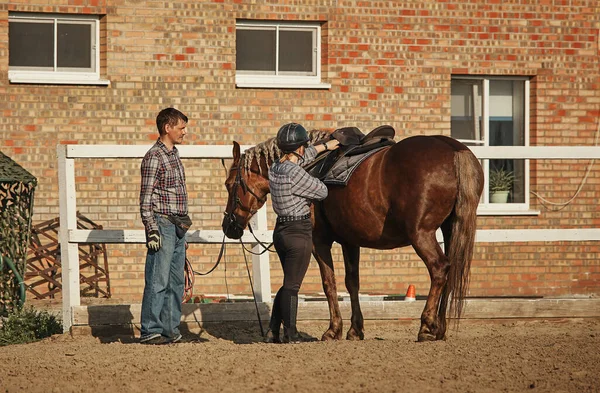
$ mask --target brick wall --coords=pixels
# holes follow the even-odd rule
[[[254,144],[274,135],[280,123],[299,121],[309,127],[329,130],[350,124],[366,131],[382,124],[393,124],[400,138],[417,134],[450,134],[450,77],[455,74],[531,76],[531,145],[593,145],[600,111],[599,28],[600,7],[595,0],[565,0],[441,1],[437,0],[387,1],[286,1],[262,3],[253,1],[37,0],[7,0],[0,7],[0,149],[38,177],[34,222],[58,216],[56,145],[68,143],[92,144],[150,144],[157,137],[153,120],[161,108],[175,105],[190,117],[188,144]],[[8,80],[8,15],[9,11],[91,14],[101,15],[102,77],[111,81],[110,86],[10,84]],[[597,242],[513,243],[477,244],[472,271],[471,296],[519,295],[597,295],[600,278],[599,246]],[[269,89],[235,89],[235,19],[247,19],[319,21],[323,23],[323,77],[332,89],[318,90]],[[142,228],[138,213],[139,163],[126,160],[80,160],[76,167],[79,211],[108,229]],[[532,208],[542,211],[538,216],[489,216],[479,218],[480,228],[595,228],[600,224],[600,214],[597,202],[600,172],[594,167],[577,198],[560,211],[532,196]],[[408,283],[416,284],[418,294],[425,294],[430,282],[425,268],[411,248],[392,251],[363,251],[361,292],[370,293],[404,294]],[[192,215],[197,228],[219,229],[226,200],[223,170],[217,160],[186,160]],[[532,161],[531,188],[545,198],[558,202],[572,198],[587,169],[587,161]],[[140,300],[143,283],[144,245],[108,245],[113,295],[126,300]],[[241,252],[230,247],[226,288],[223,268],[196,281],[195,293],[250,293]],[[194,245],[189,252],[196,270],[209,270],[218,253],[217,245]],[[313,261],[303,288],[304,293],[321,292],[319,274]],[[273,289],[282,281],[278,260],[271,258]],[[343,265],[335,248],[339,288],[343,290]]]

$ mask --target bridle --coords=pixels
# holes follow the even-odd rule
[[[243,205],[238,195],[238,188],[241,188],[244,193],[248,192],[258,200],[258,206],[262,206],[267,200],[266,194],[262,197],[258,196],[258,194],[248,186],[242,175],[242,168],[243,156],[239,159],[236,171],[236,175],[231,192],[234,202],[233,206],[230,212],[225,211],[224,214],[229,226],[230,225],[234,225],[238,227],[238,229],[243,230],[241,226],[237,221],[234,212],[237,208],[247,213],[251,216],[254,215],[259,209],[252,209]],[[260,175],[258,171],[247,169],[252,173]]]
[[[243,231],[243,229],[237,221],[234,211],[238,208],[250,214],[250,216],[254,215],[258,210],[249,208],[243,205],[238,195],[238,187],[242,189],[244,193],[248,192],[257,199],[259,206],[263,206],[267,199],[267,194],[261,197],[252,189],[248,185],[241,174],[242,164],[244,155],[239,159],[236,171],[236,175],[231,192],[234,198],[234,203],[231,212],[224,211],[227,228],[231,225],[236,226],[239,230]],[[239,240],[243,250],[255,255],[260,255],[267,251],[276,252],[270,249],[273,244],[267,246],[257,238],[254,234],[250,224],[248,224],[249,230],[256,240],[264,249],[260,252],[254,252],[245,245],[241,237]],[[225,255],[226,245],[224,234],[219,254],[216,262],[212,268],[205,273],[200,273],[193,270],[190,265],[190,271],[197,275],[204,276],[209,274],[216,269],[222,259]],[[254,301],[261,333],[261,336],[264,336],[264,332],[252,281],[245,252],[243,253]],[[261,173],[250,168],[248,169],[250,172],[261,175]],[[226,168],[223,158],[221,161],[224,168]]]

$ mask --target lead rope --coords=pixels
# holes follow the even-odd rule
[[[226,252],[225,241],[225,235],[222,241],[221,249],[219,255],[215,264],[210,270],[205,273],[198,272],[194,270],[192,265],[187,255],[188,245],[186,241],[186,253],[184,269],[184,293],[182,299],[182,303],[187,303],[193,296],[193,288],[195,281],[195,275],[204,276],[209,274],[216,269]],[[227,287],[227,281],[226,283],[226,289]],[[227,297],[229,298],[228,292]]]
[[[208,271],[204,273],[198,272],[192,269],[191,269],[194,274],[197,275],[201,276],[205,276],[211,273],[217,268],[220,263],[221,259],[225,256],[226,252],[226,247],[225,236],[223,236],[221,248],[216,262],[214,266]]]
[[[224,234],[222,241],[221,249],[215,265],[210,270],[205,273],[196,272],[193,268],[187,256],[187,250],[188,246],[186,242],[186,254],[184,272],[185,270],[185,278],[184,295],[181,303],[185,303],[191,299],[193,295],[193,288],[195,280],[194,275],[204,276],[209,274],[215,270],[226,253],[226,247],[225,236]],[[272,242],[268,247],[256,237],[250,225],[249,224],[249,229],[255,240],[264,248],[262,252],[258,253],[255,253],[247,249],[241,238],[240,239],[240,243],[242,247],[244,259],[254,302],[261,334],[264,338],[264,331],[257,302],[252,280],[249,269],[248,262],[245,251],[247,251],[254,255],[262,255],[265,251],[275,252],[269,248],[274,244]],[[225,269],[225,280],[227,299],[229,301],[229,295],[226,271],[226,262],[224,263]],[[225,168],[224,159],[220,159],[224,168]]]
[[[248,227],[250,232],[258,244],[260,244],[263,248],[264,249],[260,252],[255,252],[246,247],[240,237],[240,241],[244,250],[253,255],[261,255],[267,251],[272,252],[277,252],[273,250],[270,248],[274,245],[272,241],[268,246],[257,238],[253,231],[252,227],[250,223],[248,223]]]
[[[220,253],[214,266],[210,270],[205,273],[201,273],[194,270],[189,260],[186,255],[185,271],[186,275],[185,280],[185,284],[184,297],[182,303],[184,303],[191,299],[193,295],[194,275],[204,276],[209,274],[215,270],[220,263],[221,259],[226,255],[226,246],[225,237],[224,235],[222,242]],[[242,247],[247,273],[251,289],[261,335],[264,337],[264,330],[261,319],[252,279],[250,274],[248,262],[246,254],[247,249],[240,237],[240,243]],[[224,269],[227,300],[230,301],[226,271],[226,260],[224,259],[225,271]],[[263,243],[259,241],[265,248],[260,254],[257,254],[250,251],[249,252],[255,255],[260,255],[266,251],[274,252],[268,249],[272,244],[267,247],[265,247]]]
[[[252,279],[250,273],[247,259],[245,250],[246,250],[242,241],[240,237],[240,243],[242,244],[242,248],[246,267],[248,277],[250,285],[252,292],[254,302],[258,321],[260,329],[261,334],[262,338],[265,335],[260,314],[258,307],[258,303],[257,303]]]
[[[182,300],[182,304],[184,304],[191,300],[193,296],[193,289],[195,281],[195,277],[193,273],[193,268],[190,261],[187,257],[187,251],[186,254],[184,269],[184,292]]]

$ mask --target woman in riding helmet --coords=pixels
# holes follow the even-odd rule
[[[277,145],[282,153],[280,159],[274,162],[269,170],[269,182],[273,208],[278,217],[272,238],[284,272],[283,286],[278,290],[273,303],[271,320],[265,341],[272,343],[295,343],[303,341],[296,328],[298,293],[309,264],[312,250],[312,226],[310,218],[310,205],[312,200],[323,200],[329,193],[324,183],[308,174],[301,166],[310,163],[320,152],[337,149],[339,142],[333,139],[315,146],[308,146],[309,138],[307,131],[301,124],[289,123],[279,129],[276,139]],[[282,322],[284,327],[283,337],[279,336]]]

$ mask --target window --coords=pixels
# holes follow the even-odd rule
[[[276,22],[237,21],[236,26],[236,86],[241,87],[315,88],[329,88],[330,84],[321,83],[321,26],[317,23],[308,23],[296,22],[292,23]]]
[[[100,81],[99,68],[99,42],[100,21],[99,16],[56,14],[9,13],[9,80],[14,83],[54,83],[83,84],[87,83],[108,84],[108,81]]]
[[[529,146],[529,116],[528,112],[529,90],[529,80],[524,78],[476,77],[453,77],[451,84],[451,136],[470,146]],[[527,210],[529,205],[529,161],[510,159],[484,159],[482,164],[486,177],[484,192],[480,206],[482,210],[506,211]]]

